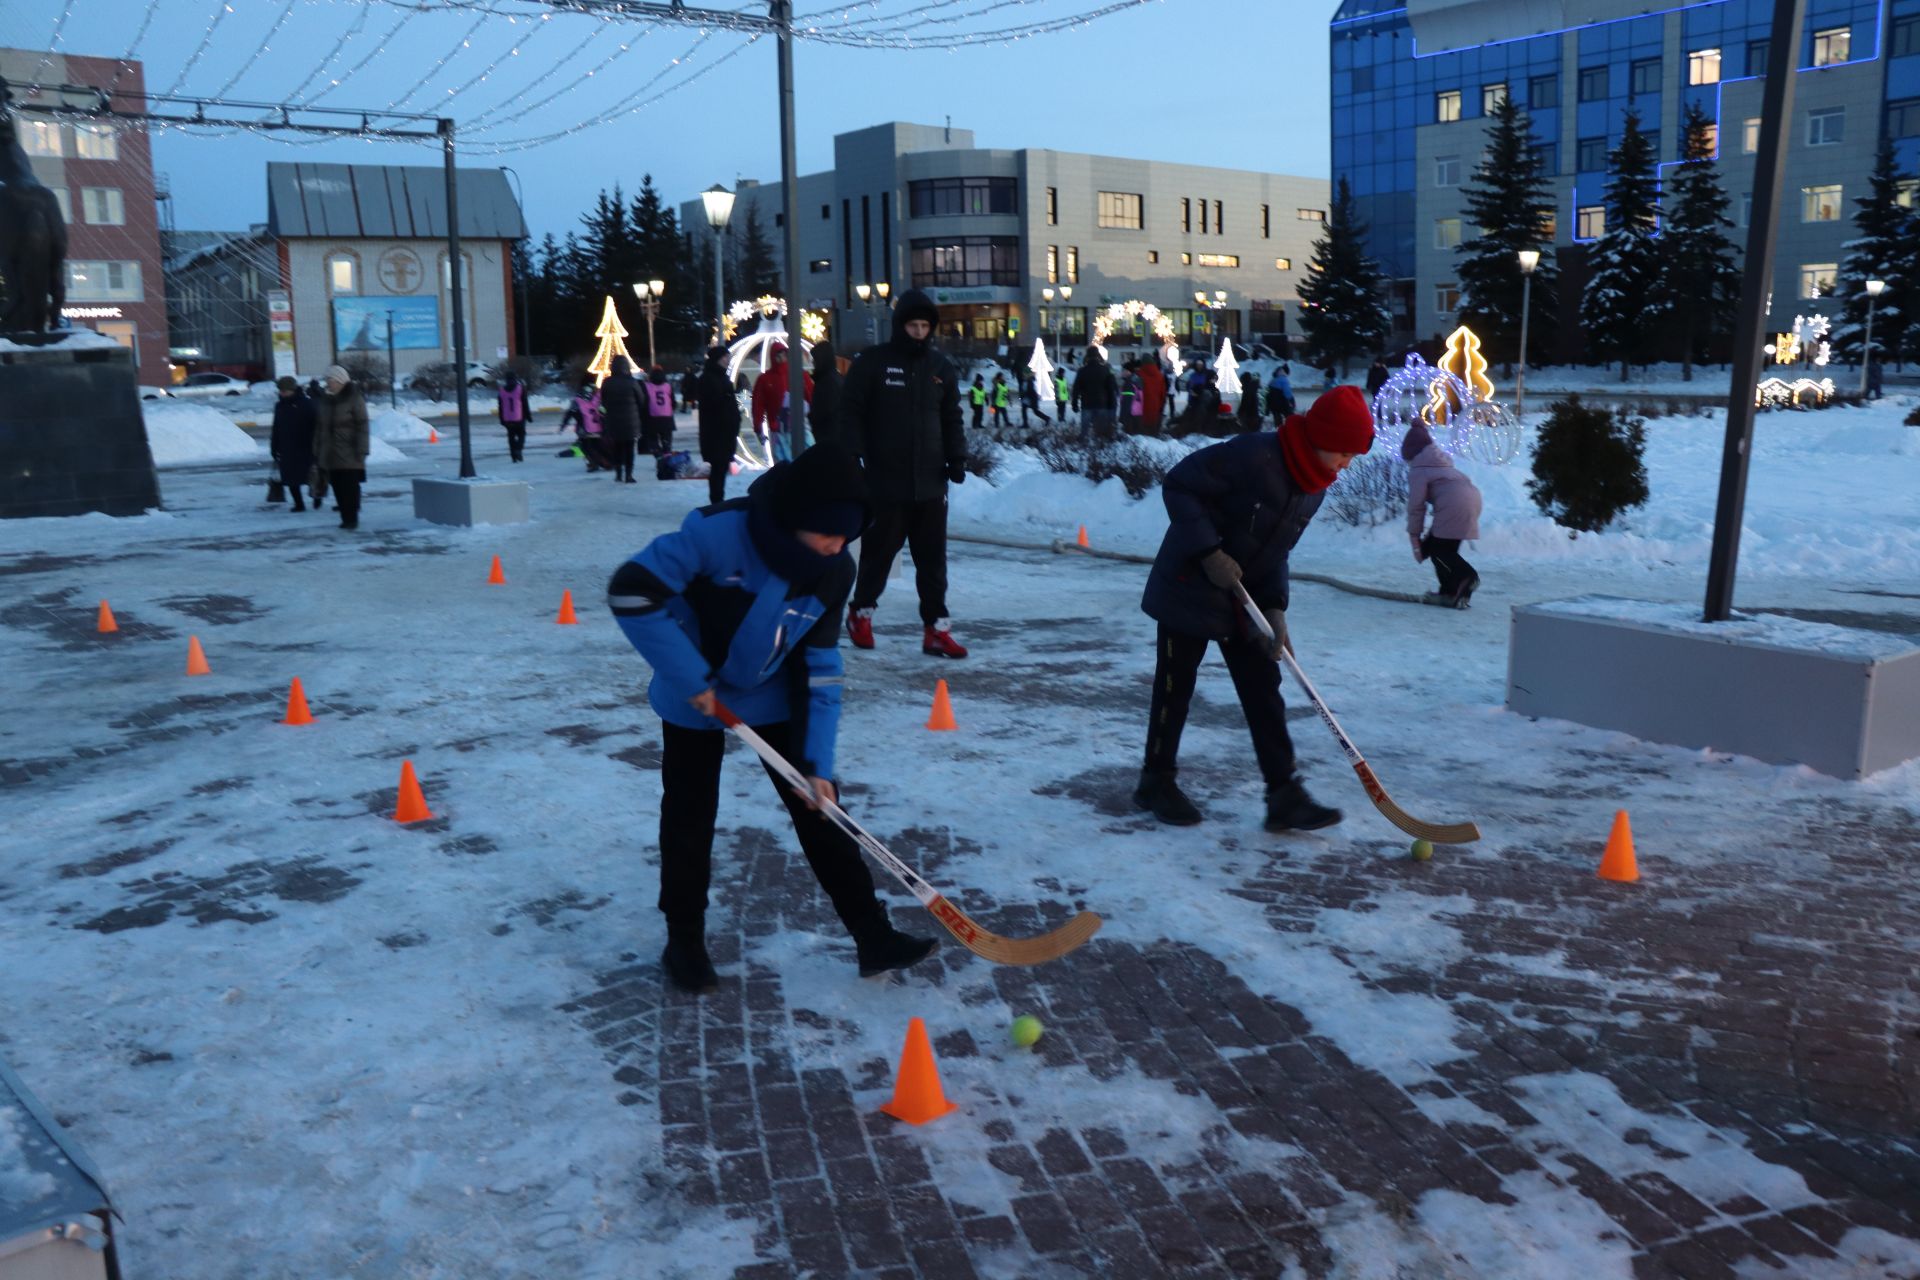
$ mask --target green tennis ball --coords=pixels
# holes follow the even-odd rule
[[[1433,854],[1433,847],[1430,841],[1423,839],[1416,839],[1412,842],[1410,853],[1413,860],[1422,862],[1429,861]]]
[[[1013,1044],[1022,1047],[1030,1047],[1038,1041],[1042,1033],[1042,1024],[1037,1017],[1030,1015],[1022,1015],[1015,1018],[1011,1025],[1010,1034]]]

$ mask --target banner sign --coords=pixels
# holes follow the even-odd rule
[[[442,345],[437,297],[342,297],[333,299],[334,345],[336,351],[365,350],[384,353],[388,345],[388,322],[391,313],[393,347],[398,350],[439,350]]]
[[[294,376],[296,371],[290,294],[281,290],[273,290],[267,296],[269,325],[274,377]]]

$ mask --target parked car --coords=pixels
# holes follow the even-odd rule
[[[140,399],[145,400],[154,400],[171,398],[172,392],[164,387],[148,385],[141,385],[139,389]]]
[[[466,382],[468,387],[473,389],[486,388],[494,385],[494,375],[487,365],[478,361],[468,361],[466,365]],[[430,390],[428,386],[423,385],[418,371],[407,376],[404,385],[409,390]]]
[[[180,384],[171,389],[175,397],[190,398],[206,398],[222,396],[240,396],[249,393],[250,384],[245,380],[216,372],[192,373]]]

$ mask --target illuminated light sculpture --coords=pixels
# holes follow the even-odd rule
[[[1792,367],[1810,365],[1821,369],[1829,363],[1830,349],[1827,337],[1831,325],[1827,317],[1816,314],[1811,316],[1796,315],[1791,331],[1776,335],[1774,342],[1765,348],[1777,366]],[[1836,389],[1831,379],[1802,376],[1790,379],[1777,374],[1760,381],[1756,387],[1756,406],[1770,409],[1824,407],[1831,401]]]
[[[1053,396],[1053,367],[1047,355],[1043,340],[1036,338],[1033,354],[1028,363],[1028,367],[1033,375],[1037,386],[1040,390],[1040,398],[1044,402]]]
[[[1446,340],[1446,350],[1437,367],[1467,386],[1474,401],[1491,402],[1496,388],[1487,375],[1488,363],[1481,352],[1481,340],[1467,326],[1459,326]],[[1431,403],[1430,422],[1444,425],[1452,412],[1457,412],[1462,406],[1442,383],[1435,382],[1436,399]]]
[[[1491,399],[1495,387],[1486,376],[1486,365],[1477,336],[1462,326],[1449,340],[1447,356],[1440,367],[1429,366],[1418,354],[1410,354],[1404,367],[1392,374],[1375,397],[1372,406],[1377,436],[1382,445],[1395,453],[1413,422],[1425,422],[1438,446],[1451,457],[1463,456],[1492,466],[1504,465],[1518,453],[1522,435],[1519,423],[1507,406]]]
[[[1244,391],[1238,375],[1238,362],[1233,352],[1230,339],[1223,336],[1220,353],[1215,362],[1218,390],[1222,397],[1241,395]]]
[[[603,314],[594,335],[601,339],[600,345],[588,367],[588,372],[594,375],[597,387],[602,384],[611,371],[611,362],[616,357],[627,357],[631,366],[631,357],[622,340],[628,332],[620,322],[612,297],[606,296]]]
[[[1136,319],[1146,322],[1162,347],[1162,355],[1177,377],[1183,367],[1179,354],[1177,338],[1171,319],[1155,305],[1136,300],[1110,304],[1094,316],[1090,346],[1100,349],[1102,356],[1106,358],[1105,343],[1119,323]]]

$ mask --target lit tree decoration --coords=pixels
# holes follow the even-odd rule
[[[1471,399],[1471,390],[1457,376],[1429,365],[1416,353],[1410,353],[1403,368],[1393,372],[1373,399],[1372,407],[1377,443],[1391,452],[1397,452],[1408,430],[1417,422],[1428,422],[1429,405],[1437,398],[1464,403]]]
[[[1037,383],[1042,389],[1042,400],[1052,398],[1053,368],[1046,352],[1043,339],[1036,338],[1034,352],[1028,365]]]
[[[631,364],[631,357],[622,340],[628,334],[619,319],[612,297],[606,296],[603,315],[594,335],[602,340],[588,368],[588,372],[595,376],[597,386],[602,384],[611,371],[611,362],[616,357],[628,357]]]
[[[1218,389],[1222,397],[1241,395],[1243,388],[1237,373],[1238,365],[1229,339],[1223,336],[1220,353],[1214,365],[1218,380]]]
[[[1495,386],[1487,376],[1488,363],[1482,354],[1480,338],[1470,329],[1460,325],[1447,339],[1445,353],[1439,362],[1438,368],[1452,375],[1455,380],[1466,385],[1470,392],[1470,401],[1492,401]],[[1429,422],[1437,425],[1446,424],[1452,415],[1463,407],[1463,402],[1453,396],[1448,385],[1437,380],[1434,384],[1434,396],[1429,405]]]

